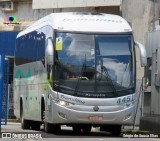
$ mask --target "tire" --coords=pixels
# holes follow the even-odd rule
[[[52,124],[52,133],[59,133],[61,130],[60,125],[54,124]]]
[[[81,127],[73,126],[72,125],[73,132],[76,133],[80,133],[81,131]]]
[[[44,131],[47,133],[58,133],[60,130],[60,125],[48,123],[46,120],[46,116],[45,113],[46,115],[45,109],[44,100],[41,101],[43,101],[42,104],[41,117],[42,121],[44,125]]]
[[[21,128],[24,129],[30,129],[30,121],[25,119],[24,118],[23,107],[23,103],[21,106],[21,111],[20,109],[21,113],[20,111],[21,117]]]
[[[91,132],[91,126],[84,126],[82,129],[83,132],[87,133]]]
[[[40,123],[36,122],[33,121],[31,124],[32,130],[40,130]]]
[[[113,125],[110,130],[111,135],[114,136],[120,136],[121,132],[121,125]]]
[[[41,113],[41,118],[44,125],[44,131],[47,133],[51,133],[52,129],[52,125],[46,121],[45,120],[46,115],[45,114],[45,109],[44,100],[42,100]]]
[[[47,133],[51,133],[52,131],[52,124],[48,123],[49,122],[44,122],[44,131]]]
[[[44,125],[44,129],[46,133],[59,133],[60,131],[60,125],[51,124],[47,122],[45,122]]]

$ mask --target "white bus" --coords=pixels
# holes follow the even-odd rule
[[[135,90],[136,84],[136,69],[135,46],[138,46],[140,50],[141,64],[144,67],[146,63],[146,53],[144,47],[139,43],[134,41],[132,30],[128,23],[121,16],[99,13],[53,13],[39,20],[29,27],[17,35],[16,42],[15,56],[14,75],[14,109],[16,117],[21,119],[21,125],[23,129],[39,129],[41,124],[44,124],[44,130],[47,132],[59,132],[61,125],[71,126],[74,132],[90,132],[92,127],[99,127],[103,131],[110,131],[112,135],[119,135],[121,132],[121,126],[124,124],[133,124],[135,116],[135,100],[136,94]]]

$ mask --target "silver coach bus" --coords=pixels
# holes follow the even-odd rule
[[[15,115],[21,119],[21,125],[23,129],[39,129],[41,124],[44,124],[44,128],[46,132],[59,132],[61,125],[71,126],[74,132],[90,132],[92,127],[99,127],[103,131],[110,131],[112,135],[119,135],[121,132],[121,126],[124,124],[133,124],[135,116],[135,100],[136,94],[135,90],[136,84],[136,69],[135,46],[139,47],[140,51],[141,65],[145,67],[146,61],[146,53],[144,48],[139,42],[134,42],[132,30],[128,23],[121,16],[99,13],[53,13],[39,20],[25,30],[19,33],[16,40],[14,75],[14,101]]]

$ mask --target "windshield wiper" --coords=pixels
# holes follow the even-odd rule
[[[81,78],[83,73],[86,66],[86,64],[83,64],[82,69],[81,67],[81,71],[79,75],[77,83],[75,88],[74,95],[77,95],[77,90],[78,92],[80,82],[82,79]]]
[[[80,82],[82,79],[81,79],[84,71],[86,68],[86,53],[85,55],[85,61],[82,66],[78,79],[77,83],[75,88],[74,95],[77,95],[77,92],[79,88]]]
[[[101,74],[104,70],[105,75],[104,75],[107,79],[108,80],[110,81],[111,87],[113,91],[113,93],[116,97],[117,96],[117,92],[112,80],[111,79],[111,78],[108,72],[107,67],[106,69],[103,65],[103,60],[101,60],[101,72],[102,70]]]

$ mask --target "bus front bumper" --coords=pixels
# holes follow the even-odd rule
[[[135,115],[135,106],[132,106],[121,110],[110,112],[104,112],[86,111],[74,110],[60,105],[54,102],[52,102],[52,107],[49,114],[48,115],[48,122],[56,124],[92,124],[92,125],[96,124],[100,125],[109,124],[125,124],[130,125],[134,123]],[[86,107],[87,109],[87,106]]]

